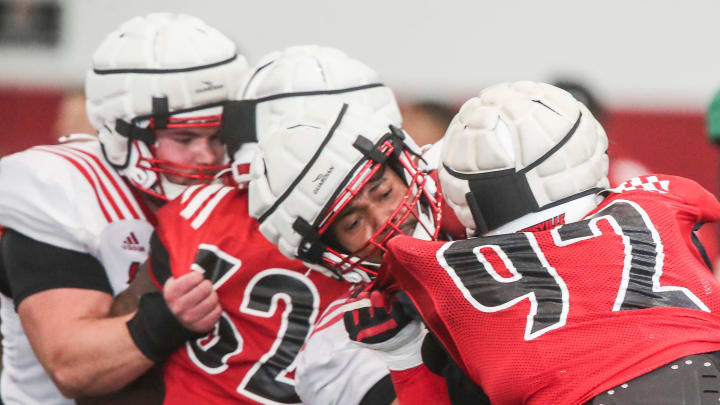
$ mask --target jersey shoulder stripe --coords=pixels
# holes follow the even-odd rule
[[[224,186],[220,184],[213,184],[196,187],[192,187],[184,192],[181,201],[183,208],[179,215],[185,219],[191,221],[190,226],[194,229],[200,228],[205,222],[220,202],[235,187]]]
[[[119,205],[124,209],[126,209],[130,217],[136,219],[145,219],[142,209],[129,188],[125,182],[117,172],[104,160],[95,155],[77,147],[67,147],[85,156],[88,160],[96,166],[109,182],[110,190],[116,191],[122,203]]]
[[[41,147],[33,148],[33,149],[50,153],[63,158],[76,168],[79,173],[83,176],[94,191],[98,206],[102,212],[107,222],[109,223],[113,221],[113,213],[109,208],[106,195],[99,192],[99,188],[94,176],[90,174],[92,172],[79,162],[66,154],[65,154],[58,150],[53,150],[45,149]]]
[[[38,241],[67,249],[95,254],[100,251],[99,238],[110,224],[124,220],[145,222],[148,214],[141,199],[109,163],[105,161],[98,140],[47,146],[37,146],[2,158],[0,164],[0,223]]]
[[[55,146],[43,146],[32,149],[53,154],[66,160],[80,172],[94,191],[100,208],[104,214],[108,222],[127,219],[145,219],[137,201],[115,170],[107,166],[95,155],[78,147],[59,145]]]

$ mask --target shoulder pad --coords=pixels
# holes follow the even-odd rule
[[[86,252],[91,251],[100,233],[108,223],[125,219],[145,219],[141,209],[127,185],[117,173],[104,159],[98,142],[78,142],[64,145],[39,146],[6,157],[0,160],[0,217],[0,225],[6,226],[34,239],[64,248]]]

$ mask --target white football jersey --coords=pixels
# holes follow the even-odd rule
[[[149,241],[153,229],[143,210],[143,203],[134,197],[130,187],[105,160],[98,141],[84,141],[51,146],[39,146],[0,159],[0,224],[40,242],[92,255],[103,265],[114,294],[121,292],[127,287],[131,272],[147,258]],[[36,358],[25,335],[11,298],[2,295],[0,312],[3,341],[3,369],[0,384],[4,404],[37,404],[50,405],[75,403],[61,395]]]
[[[313,332],[298,356],[295,377],[295,390],[305,405],[358,405],[370,389],[380,380],[389,374],[386,364],[374,351],[360,346],[351,341],[345,329],[341,307],[346,299],[341,299],[330,304],[315,326]]]

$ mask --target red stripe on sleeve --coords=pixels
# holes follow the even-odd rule
[[[75,149],[71,148],[61,148],[62,152],[52,152],[54,153],[61,154],[65,153],[69,155],[73,155],[73,158],[78,161],[82,161],[88,165],[90,171],[94,174],[97,179],[97,184],[94,183],[96,188],[99,187],[103,194],[109,202],[116,215],[119,219],[125,219],[125,217],[115,202],[114,198],[110,194],[105,186],[103,181],[96,170],[92,166],[83,156],[78,156],[74,153]]]
[[[339,321],[343,319],[344,314],[345,313],[341,312],[329,320],[323,323],[323,325],[314,329],[311,335],[311,336],[318,332],[322,331],[322,330],[326,329]]]
[[[86,151],[76,148],[68,147],[68,148],[85,156],[91,159],[97,164],[108,179],[115,190],[122,200],[134,219],[139,219],[139,216],[137,212],[133,207],[126,195],[119,185],[115,180],[113,176],[98,158],[98,157]],[[101,185],[106,195],[113,205],[118,213],[119,219],[124,219],[124,216],[115,204],[114,200],[107,191],[101,181]]]
[[[55,151],[47,150],[43,150],[61,157],[65,159],[78,169],[78,170],[86,179],[92,186],[95,193],[98,204],[104,215],[108,223],[113,222],[108,212],[103,204],[97,189],[97,186],[92,178],[82,166],[71,158]]]

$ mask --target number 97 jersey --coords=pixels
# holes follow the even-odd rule
[[[257,222],[248,215],[247,191],[216,185],[191,187],[180,197],[158,211],[158,225],[151,243],[152,255],[149,263],[151,275],[161,284],[170,276],[176,277],[196,270],[213,282],[223,309],[220,319],[211,334],[187,343],[167,360],[164,370],[165,404],[296,404],[301,402],[295,392],[293,374],[296,357],[309,335],[318,315],[330,303],[348,291],[349,285],[309,270],[300,262],[287,259],[259,233]]]
[[[720,285],[704,261],[693,234],[696,224],[720,220],[720,205],[714,196],[689,179],[658,175],[633,179],[607,193],[599,206],[582,220],[545,230],[475,238],[453,242],[424,242],[401,236],[391,240],[385,260],[392,275],[413,300],[430,329],[469,376],[484,389],[493,404],[581,404],[604,392],[684,356],[720,350]]]

